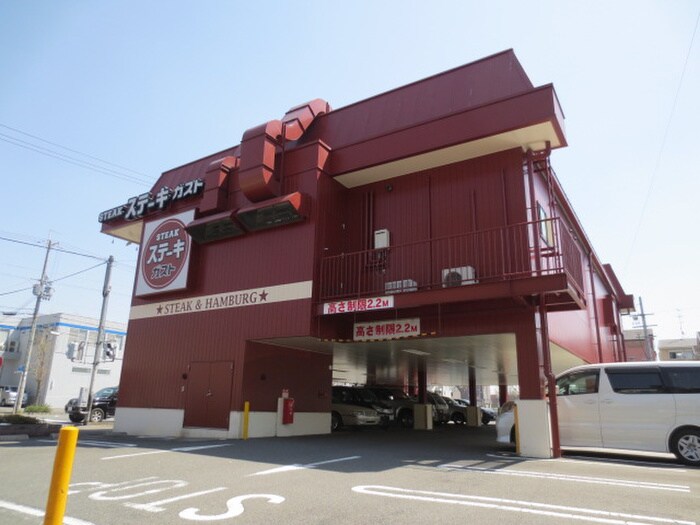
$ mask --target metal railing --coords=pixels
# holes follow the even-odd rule
[[[491,282],[562,273],[566,273],[579,292],[583,290],[583,276],[581,252],[565,223],[558,219],[549,219],[542,221],[530,222],[446,237],[432,239],[379,249],[368,250],[326,257],[321,261],[320,300],[439,289],[446,287]]]

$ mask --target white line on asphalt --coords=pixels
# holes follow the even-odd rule
[[[231,446],[228,442],[223,444],[217,444],[205,445],[185,447],[181,447],[170,449],[173,451],[184,451],[186,452],[200,450],[216,448]]]
[[[317,466],[327,464],[358,459],[362,456],[351,456],[347,457],[334,459],[302,465],[298,464],[289,465],[278,467],[271,469],[254,473],[249,475],[264,475],[285,472],[296,470],[300,470],[314,468]]]
[[[78,440],[77,445],[80,446],[92,446],[110,448],[133,447],[138,447],[138,445],[130,443],[123,443],[103,441],[91,440]],[[57,444],[57,440],[49,440],[41,439],[43,440],[37,440],[40,442]]]
[[[353,492],[394,498],[469,506],[532,514],[614,525],[649,525],[663,523],[678,525],[696,525],[696,522],[650,516],[636,515],[602,510],[546,504],[527,501],[446,493],[424,491],[374,485],[352,487]]]
[[[230,446],[227,442],[226,444],[221,444],[203,445],[187,447],[181,447],[164,450],[157,450],[137,453],[103,457],[102,460],[106,460],[126,458],[139,456],[173,452],[188,452],[200,450]]]
[[[511,459],[515,460],[530,459],[535,459],[539,461],[556,462],[568,462],[581,463],[586,462],[596,464],[603,464],[618,467],[630,467],[664,469],[671,469],[678,472],[687,472],[685,468],[678,464],[648,461],[617,458],[603,458],[597,459],[586,456],[576,456],[567,454],[566,458],[532,458],[508,454],[486,454],[486,456],[501,459]]]
[[[123,505],[140,510],[144,510],[148,512],[160,512],[167,509],[158,506],[165,504],[207,494],[221,491],[226,489],[226,487],[217,487],[217,488],[184,495],[171,498],[143,504],[133,503],[126,503]]]
[[[156,450],[152,451],[149,451],[137,453],[103,457],[100,459],[105,460],[127,458],[139,456],[150,455],[165,453],[171,452],[169,450]]]
[[[44,517],[45,512],[39,509],[0,500],[0,508],[4,508],[13,511],[37,517]],[[63,525],[95,525],[91,522],[85,521],[80,519],[64,516],[63,521]]]
[[[690,487],[686,485],[665,484],[639,481],[633,481],[610,478],[603,478],[542,473],[529,471],[519,471],[490,468],[474,467],[450,464],[439,465],[438,468],[511,476],[518,477],[526,477],[544,479],[550,479],[560,481],[570,481],[583,483],[607,485],[622,486],[644,489],[672,491],[686,493],[690,493]]]

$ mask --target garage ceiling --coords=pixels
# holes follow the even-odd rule
[[[325,341],[307,337],[300,337],[264,340],[260,342],[333,355],[333,382],[337,384],[384,384],[401,385],[420,359],[426,359],[428,385],[454,386],[468,385],[469,365],[474,366],[477,386],[498,385],[499,373],[505,373],[509,386],[518,384],[515,334],[492,334],[487,335],[439,338],[422,338],[358,343]],[[557,345],[551,343],[552,366],[555,374],[573,366],[582,364],[582,360]]]

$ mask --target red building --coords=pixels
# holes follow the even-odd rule
[[[329,433],[332,382],[401,385],[423,396],[428,385],[468,385],[474,400],[476,385],[520,386],[522,451],[543,455],[558,451],[556,434],[549,442],[549,416],[544,385],[553,373],[582,362],[625,361],[619,310],[633,306],[610,267],[599,262],[550,164],[551,151],[567,146],[559,102],[552,84],[534,88],[513,52],[509,50],[334,111],[321,99],[291,109],[284,117],[247,130],[239,145],[164,173],[150,191],[99,215],[104,233],[142,244],[128,331],[129,341],[123,367],[116,429],[141,434],[241,437],[245,402],[250,403],[249,436]],[[293,424],[283,424],[278,404],[284,390],[296,401]]]

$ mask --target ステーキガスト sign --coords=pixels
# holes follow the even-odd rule
[[[191,239],[185,230],[185,226],[193,219],[194,211],[190,210],[173,216],[150,222],[145,225],[140,255],[139,269],[137,277],[136,295],[139,296],[168,291],[186,289],[191,247]]]

